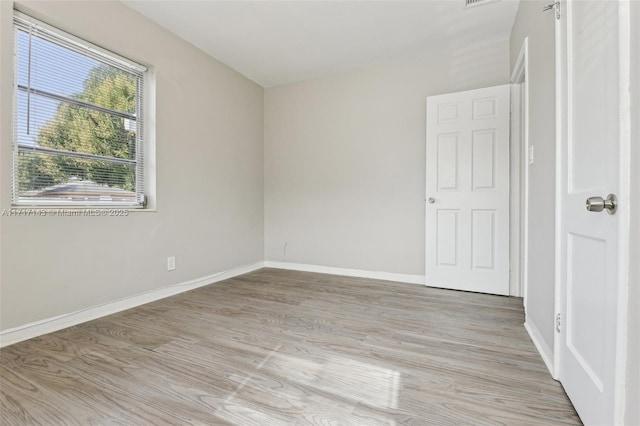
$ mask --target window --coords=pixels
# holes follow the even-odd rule
[[[14,205],[102,206],[141,207],[145,206],[143,134],[143,92],[145,68],[15,11],[14,21],[15,43],[15,109],[13,147],[13,173],[12,200]]]

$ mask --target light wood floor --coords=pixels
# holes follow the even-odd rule
[[[0,350],[0,424],[87,425],[203,424],[272,425],[308,424],[319,425],[488,425],[579,424],[579,420],[561,386],[551,378],[524,329],[521,299],[426,288],[416,285],[297,272],[265,269],[14,345]]]

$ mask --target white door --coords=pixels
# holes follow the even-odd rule
[[[608,194],[620,194],[621,150],[626,133],[624,129],[625,118],[628,114],[628,61],[628,56],[623,53],[628,46],[621,18],[628,3],[614,1],[562,1],[561,18],[557,26],[560,126],[559,237],[559,287],[560,331],[557,335],[559,356],[559,378],[584,423],[588,425],[613,425],[616,421],[614,416],[616,379],[617,307],[620,284],[619,268],[620,212],[610,214],[606,211],[587,211],[586,200],[592,196],[606,198]]]
[[[426,284],[430,286],[505,295],[509,294],[509,137],[510,85],[499,86],[430,97],[427,98],[426,187]]]

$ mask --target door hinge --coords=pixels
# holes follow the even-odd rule
[[[561,8],[560,1],[555,1],[557,2],[547,4],[547,5],[543,7],[543,11],[554,10],[555,10],[555,15],[557,20],[561,20]]]
[[[562,314],[558,313],[556,315],[556,332],[560,333],[561,331],[561,324],[562,326],[561,319],[561,315]]]

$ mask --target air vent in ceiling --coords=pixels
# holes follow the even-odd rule
[[[467,9],[468,8],[470,7],[474,7],[482,5],[489,3],[492,3],[500,0],[465,0]]]

